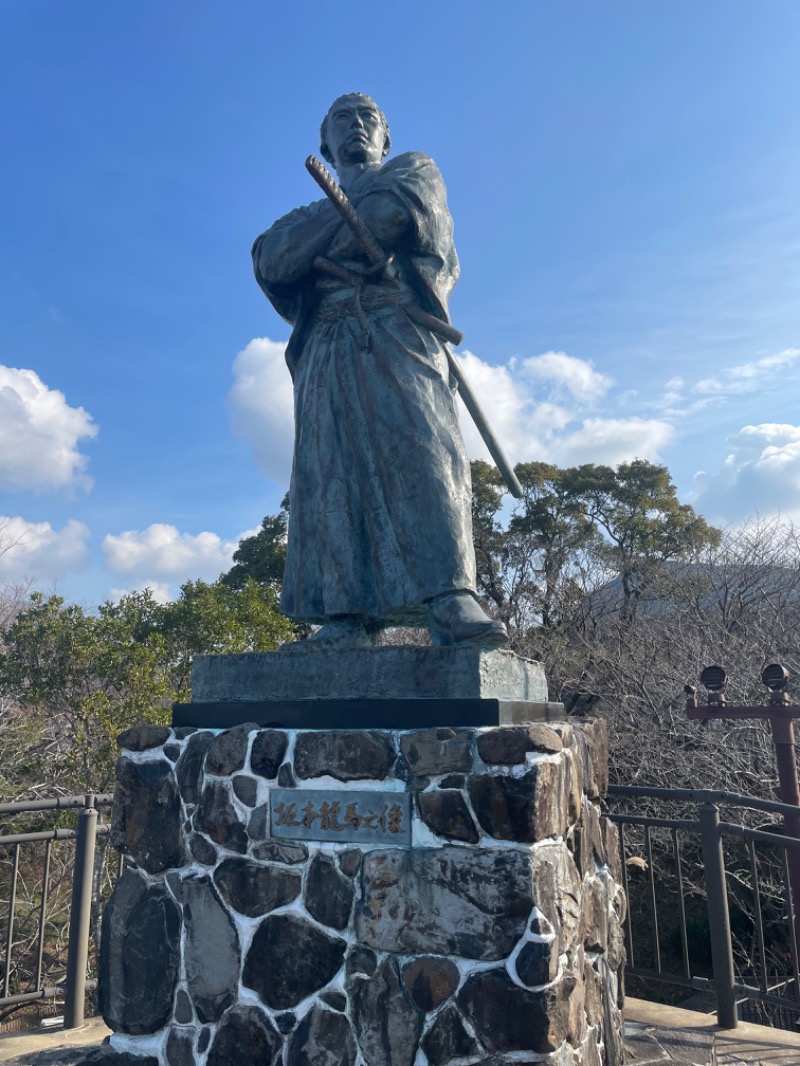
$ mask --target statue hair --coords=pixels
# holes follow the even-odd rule
[[[385,131],[385,138],[383,152],[383,158],[389,153],[391,146],[390,130],[384,113],[369,95],[358,92],[344,93],[333,101],[321,124],[320,131],[320,154],[324,160],[333,166],[334,160],[327,143],[327,127],[329,118],[333,109],[341,100],[354,97],[369,101],[377,111]]]

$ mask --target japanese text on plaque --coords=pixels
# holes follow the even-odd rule
[[[270,820],[272,836],[299,839],[391,844],[411,844],[410,796],[404,793],[368,791],[275,789],[271,791]]]

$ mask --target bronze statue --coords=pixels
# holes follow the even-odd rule
[[[322,625],[305,646],[370,646],[379,627],[427,622],[434,645],[471,643],[494,648],[507,642],[505,627],[487,616],[476,601],[470,472],[455,408],[455,391],[443,335],[449,335],[447,300],[459,273],[444,185],[435,163],[423,153],[409,152],[383,163],[391,144],[387,121],[373,100],[359,93],[337,98],[322,123],[320,154],[335,168],[342,189],[363,226],[348,224],[332,201],[337,189],[329,178],[328,196],[281,218],[254,242],[253,259],[257,281],[277,311],[294,326],[285,356],[294,382],[295,432],[287,558],[280,607],[291,619]]]

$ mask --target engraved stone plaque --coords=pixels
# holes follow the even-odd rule
[[[385,845],[411,845],[411,795],[403,792],[367,790],[351,790],[272,789],[270,795],[270,829],[272,837],[277,838]]]

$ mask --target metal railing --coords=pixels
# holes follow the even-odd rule
[[[625,924],[627,956],[626,975],[712,993],[715,997],[718,1023],[724,1029],[738,1026],[738,1005],[746,999],[800,1013],[800,975],[789,873],[789,852],[800,847],[800,841],[775,832],[720,820],[720,807],[733,807],[776,815],[797,814],[796,808],[780,803],[721,791],[668,789],[628,786],[610,786],[608,817],[618,826],[624,886],[629,902]],[[709,938],[712,973],[710,977],[698,973],[690,955],[686,903],[704,898]],[[763,904],[766,895],[775,905],[775,892],[767,891],[759,870],[769,861],[780,877],[779,925],[786,933],[786,944],[770,954],[764,923]],[[728,875],[735,876],[738,888],[747,892],[752,928],[750,953],[734,952]],[[696,808],[695,818],[671,818],[621,812],[617,807],[623,798],[687,805]],[[680,973],[664,965],[664,943],[669,936],[680,941]],[[694,874],[702,870],[702,882],[687,884],[688,865],[683,853],[691,847],[695,852]],[[630,905],[637,904],[646,940],[637,939]],[[743,841],[745,854],[732,855],[731,840]],[[663,919],[666,899],[674,900],[666,930]],[[634,832],[637,836],[635,850],[645,853],[632,856],[630,844]],[[638,886],[631,885],[633,869],[642,876]],[[653,964],[636,964],[642,956]],[[762,845],[761,862],[756,845]]]
[[[87,981],[87,974],[92,906],[95,895],[95,856],[97,837],[109,834],[109,825],[98,823],[98,809],[110,807],[114,796],[107,794],[87,794],[11,803],[0,803],[0,816],[16,816],[37,812],[78,810],[75,828],[56,828],[31,832],[0,834],[0,853],[10,865],[10,880],[2,885],[3,894],[8,893],[4,927],[5,943],[0,953],[4,966],[0,988],[0,1010],[64,996],[64,1028],[76,1028],[83,1024],[86,990],[95,983]],[[48,902],[51,898],[51,863],[54,844],[58,841],[75,841],[75,851],[71,878],[66,973],[63,987],[47,982],[43,966],[46,940]],[[26,862],[28,850],[24,846],[44,842],[41,879],[34,892],[38,898],[34,964],[31,972],[13,983],[31,986],[25,991],[11,992],[14,967],[15,931],[19,919],[18,910],[21,863]]]
[[[624,887],[629,900],[625,922],[628,976],[680,986],[714,994],[719,1026],[734,1029],[738,1023],[737,1002],[748,999],[800,1013],[800,966],[794,934],[794,917],[789,881],[789,853],[800,841],[780,834],[720,820],[720,807],[736,807],[780,816],[797,811],[785,804],[721,791],[610,786],[608,818],[618,826]],[[9,894],[5,918],[5,945],[0,947],[4,967],[0,987],[0,1009],[64,996],[64,1028],[83,1025],[87,977],[92,906],[97,898],[95,852],[97,837],[108,834],[110,826],[98,823],[98,810],[111,807],[113,796],[88,794],[0,805],[0,816],[35,812],[77,810],[76,827],[0,835],[0,851],[10,863],[10,882],[1,886]],[[52,847],[56,841],[76,841],[72,875],[66,973],[63,987],[45,982],[44,961]],[[34,965],[27,981],[32,987],[28,991],[10,991],[22,847],[44,841]],[[726,838],[745,842],[746,862],[737,859],[737,879],[746,872],[751,904],[756,965],[742,965],[733,950],[725,850]],[[779,853],[781,921],[787,931],[788,967],[775,967],[775,957],[770,958],[762,911],[764,888],[759,872],[758,844]],[[712,976],[698,973],[690,954],[686,907],[687,897],[703,898],[709,933]],[[624,798],[694,806],[697,817],[668,818],[620,811],[619,804]],[[664,937],[678,934],[680,963],[676,970],[665,965]],[[702,865],[702,884],[693,884],[683,852],[696,849],[695,874]],[[649,919],[635,930],[631,905],[635,901]],[[628,870],[631,862],[645,875],[637,886],[632,886]],[[670,894],[676,905],[665,928],[664,913]],[[633,834],[638,834],[634,849],[645,854],[630,854]],[[636,962],[649,955],[652,966]],[[649,943],[642,944],[641,932],[646,933]],[[675,882],[667,883],[670,867]]]

